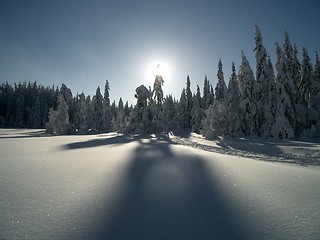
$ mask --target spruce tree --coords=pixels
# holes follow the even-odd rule
[[[25,100],[25,96],[22,89],[21,84],[19,84],[18,88],[16,87],[17,90],[16,91],[15,112],[15,120],[14,127],[20,128],[24,128],[24,118]]]
[[[257,126],[256,119],[257,111],[255,101],[256,97],[255,96],[255,84],[254,75],[249,63],[244,53],[242,51],[242,61],[238,73],[238,77],[240,89],[240,128],[243,134],[247,136],[252,135],[256,135],[256,130]]]
[[[263,41],[261,33],[258,27],[256,25],[255,38],[255,47],[254,52],[255,50],[256,66],[256,87],[255,91],[257,111],[257,132],[259,136],[262,136],[263,134],[266,122],[266,116],[268,109],[267,110],[268,93],[271,77],[267,56],[266,50],[263,44]]]
[[[178,113],[179,119],[178,117],[179,127],[180,129],[185,130],[187,129],[189,125],[187,123],[188,120],[186,111],[187,107],[187,104],[186,91],[184,87],[181,93],[179,104]]]
[[[226,90],[227,90],[226,84],[224,80],[224,76],[222,67],[223,67],[221,59],[220,59],[218,63],[218,70],[217,75],[218,79],[217,84],[215,90],[215,99],[216,101],[220,101],[222,103],[226,102],[225,101]]]
[[[93,124],[93,129],[97,132],[103,132],[104,130],[104,124],[103,103],[103,99],[102,95],[100,91],[100,88],[99,85],[96,91],[96,95],[95,95],[92,100],[93,104],[93,114],[92,118]]]
[[[86,133],[88,130],[88,107],[87,107],[85,94],[83,92],[77,97],[76,106],[76,112],[75,117],[76,115],[75,121],[74,123],[76,128],[78,129],[79,133]]]
[[[49,115],[49,121],[47,124],[46,129],[48,133],[56,133],[61,134],[68,133],[69,128],[67,128],[69,123],[68,106],[66,102],[62,93],[61,92],[58,96],[57,103],[58,103],[57,110],[53,110],[53,108],[50,108]]]
[[[109,132],[112,130],[112,115],[110,109],[110,99],[109,92],[110,88],[109,85],[109,81],[107,80],[106,79],[105,88],[103,102],[103,109],[104,125],[104,129]]]
[[[300,94],[298,90],[299,83],[301,78],[301,64],[298,57],[298,51],[296,45],[294,45],[293,50],[293,58],[292,67],[291,71],[293,80],[293,100],[295,104],[299,103]]]
[[[265,108],[265,124],[263,127],[263,136],[266,137],[271,137],[272,135],[272,127],[275,121],[276,112],[277,104],[276,87],[275,76],[273,67],[270,56],[268,54],[268,59],[269,73],[270,79],[268,88],[267,93],[268,94],[267,98],[267,102]]]
[[[292,79],[291,74],[288,70],[287,63],[283,51],[277,42],[276,44],[276,51],[277,55],[276,68],[277,72],[276,79],[276,92],[278,97],[277,102],[277,106],[275,122],[272,128],[272,133],[273,137],[281,139],[291,139],[295,138],[294,127],[296,122],[295,115],[295,110],[293,102],[291,96],[291,89]]]
[[[311,95],[311,107],[315,108],[318,112],[319,115],[320,113],[320,75],[320,63],[318,53],[316,53],[316,60],[314,70],[314,74],[312,86]]]
[[[239,132],[240,128],[240,119],[239,121],[240,115],[240,95],[239,84],[234,63],[233,61],[232,64],[232,71],[228,86],[226,97],[227,99],[226,107],[227,117],[227,134],[233,136],[237,136]]]
[[[193,99],[191,89],[191,82],[189,76],[187,76],[186,91],[186,95],[185,93],[186,98],[186,102],[185,119],[185,124],[186,128],[191,128],[191,120],[192,116],[191,113],[193,106]]]
[[[213,103],[211,96],[212,95],[210,91],[210,84],[207,78],[207,76],[205,76],[204,82],[203,93],[202,104],[201,104],[204,111],[206,111],[209,106]]]
[[[300,95],[300,103],[307,108],[311,107],[310,106],[310,100],[311,84],[313,81],[313,68],[309,58],[307,50],[303,46],[302,51],[302,55],[301,72],[301,76],[298,88]]]
[[[197,132],[195,133],[200,133],[202,129],[202,122],[205,117],[204,111],[203,110],[201,106],[201,94],[199,85],[197,85],[197,91],[193,98],[193,107],[191,113],[192,117],[191,118],[191,123],[192,131]]]
[[[222,63],[221,58],[218,63],[218,70],[217,75],[218,79],[214,94],[215,98],[212,104],[208,108],[206,112],[206,118],[203,122],[203,135],[208,139],[214,139],[227,133],[228,125],[227,121],[226,96],[227,89],[226,84],[224,80],[224,76],[222,67]],[[209,96],[213,96],[211,93]]]

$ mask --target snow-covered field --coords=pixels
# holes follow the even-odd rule
[[[212,141],[206,140],[203,136],[193,133],[186,136],[176,136],[171,133],[169,135],[172,141],[184,145],[190,146],[207,151],[220,153],[223,154],[233,155],[267,161],[298,164],[307,166],[308,165],[320,166],[320,141],[316,142],[284,140],[265,139],[261,138],[228,138]]]
[[[0,129],[0,239],[149,239],[320,239],[320,168],[313,165],[319,165],[319,143],[288,141],[274,142],[258,139],[225,139],[213,142],[206,140],[195,134],[188,137],[166,136],[162,135],[124,136],[113,133],[109,134],[78,136],[47,136],[40,130],[24,130]],[[257,161],[257,159],[274,161]],[[304,165],[289,164],[291,162]]]

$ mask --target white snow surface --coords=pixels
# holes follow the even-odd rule
[[[320,220],[320,168],[309,163],[304,166],[263,161],[258,161],[254,158],[265,160],[269,156],[291,162],[296,157],[301,160],[306,153],[313,164],[319,160],[319,144],[289,141],[279,142],[264,141],[260,139],[240,139],[211,142],[193,134],[188,137],[182,137],[162,135],[143,135],[129,136],[112,133],[108,134],[77,136],[53,136],[45,135],[42,130],[26,130],[0,129],[0,239],[123,239],[295,239],[320,239]],[[175,144],[179,141],[197,148]],[[270,150],[278,151],[270,154]]]
[[[172,132],[168,134],[172,141],[184,145],[190,146],[207,151],[230,155],[234,155],[243,157],[276,162],[300,164],[301,165],[309,165],[320,166],[320,141],[311,141],[277,140],[273,139],[253,137],[245,138],[237,138],[227,137],[218,139],[213,141],[211,140],[207,140],[199,134],[193,133],[186,135],[174,135]]]

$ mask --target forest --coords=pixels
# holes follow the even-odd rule
[[[299,139],[320,138],[320,61],[317,53],[315,53],[315,64],[312,63],[306,48],[301,49],[301,56],[299,60],[297,46],[291,43],[288,33],[284,32],[284,41],[282,45],[275,43],[276,58],[274,64],[264,46],[261,32],[256,25],[255,32],[255,74],[248,61],[244,52],[242,52],[240,66],[237,71],[233,62],[232,67],[232,72],[227,85],[224,77],[222,60],[218,61],[217,72],[217,83],[215,87],[211,84],[205,75],[203,86],[197,85],[196,92],[191,92],[191,79],[187,75],[186,86],[182,89],[180,99],[174,99],[171,94],[165,95],[162,89],[163,81],[162,76],[155,76],[154,86],[147,88],[142,85],[132,91],[138,101],[134,106],[130,105],[121,98],[111,103],[109,93],[110,89],[108,80],[106,80],[103,93],[98,86],[94,96],[87,96],[83,93],[73,95],[71,90],[66,85],[47,87],[39,85],[35,82],[25,82],[12,85],[7,82],[0,85],[0,127],[9,128],[45,128],[48,133],[63,134],[81,134],[110,132],[115,131],[125,133],[147,133],[177,131],[191,131],[202,134],[208,139],[215,139],[222,136],[243,137],[250,136],[269,137],[279,139]]]

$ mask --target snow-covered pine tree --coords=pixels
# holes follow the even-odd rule
[[[224,103],[225,101],[226,93],[227,89],[226,84],[224,80],[224,76],[222,67],[223,67],[221,59],[220,59],[218,63],[218,70],[217,75],[218,79],[217,84],[215,90],[215,101],[221,101],[219,102]]]
[[[320,137],[320,93],[320,63],[318,54],[316,51],[316,60],[314,68],[313,81],[311,85],[310,104],[312,110],[313,108],[314,114],[312,117],[316,120],[310,123],[314,124],[316,128],[315,131],[317,132],[311,132],[312,136],[316,137]]]
[[[256,120],[257,111],[255,101],[255,84],[254,75],[249,63],[243,51],[242,54],[242,61],[238,73],[238,78],[240,89],[240,128],[243,134],[247,136],[252,135],[256,135],[256,129],[257,125]]]
[[[18,87],[16,85],[15,89],[16,89],[15,93],[16,97],[15,102],[15,116],[14,127],[20,128],[24,128],[24,117],[25,101],[25,97],[20,83]]]
[[[270,55],[268,55],[269,76],[270,76],[269,84],[267,92],[268,92],[267,101],[265,108],[265,124],[263,127],[263,136],[266,137],[271,137],[272,135],[272,127],[275,121],[275,120],[277,105],[276,87],[275,76],[273,66],[271,60]]]
[[[136,92],[135,96],[137,100],[136,106],[135,107],[131,113],[130,120],[128,124],[128,129],[127,131],[131,133],[141,133],[149,130],[147,130],[147,129],[149,125],[150,116],[147,116],[148,112],[149,112],[148,99],[150,99],[150,92],[144,85],[140,85],[142,86],[137,87],[135,91]]]
[[[191,113],[193,106],[193,99],[191,89],[191,83],[189,75],[187,76],[186,91],[186,103],[185,120],[186,128],[191,128],[191,120],[192,116]]]
[[[207,78],[207,76],[205,76],[204,83],[203,92],[203,96],[201,105],[203,110],[206,111],[208,107],[212,104],[213,104],[213,100],[212,95],[210,91],[211,90],[210,88],[210,84]]]
[[[316,60],[314,68],[314,74],[311,93],[311,107],[315,108],[318,112],[319,115],[320,113],[320,63],[318,54],[316,51]],[[320,115],[319,116],[320,118]]]
[[[110,109],[110,99],[109,92],[110,88],[109,85],[109,81],[107,80],[106,79],[105,88],[103,102],[104,109],[103,107],[104,113],[104,127],[105,131],[110,132],[112,129],[113,128],[112,123],[112,115]]]
[[[94,131],[99,132],[99,133],[104,131],[104,122],[103,103],[103,98],[100,89],[100,87],[98,86],[96,91],[96,95],[94,96],[92,100],[93,106],[93,128]]]
[[[296,46],[294,43],[293,52],[293,58],[292,67],[291,71],[293,80],[293,91],[295,91],[293,98],[294,103],[296,104],[299,102],[300,94],[298,91],[298,88],[301,77],[301,64],[298,57],[298,51]]]
[[[179,104],[178,114],[179,118],[178,120],[179,124],[179,129],[186,130],[188,127],[187,120],[187,116],[186,112],[187,106],[186,91],[184,87],[181,93]]]
[[[288,69],[292,77],[292,81],[290,84],[291,92],[292,96],[297,96],[298,86],[298,84],[300,80],[299,73],[300,71],[299,62],[297,58],[297,50],[293,48],[290,39],[289,35],[286,31],[284,32],[285,40],[283,45],[284,59],[286,62]],[[296,99],[293,99],[294,103],[296,103]]]
[[[275,122],[272,128],[272,136],[279,139],[291,139],[295,138],[294,128],[295,124],[295,111],[293,102],[291,96],[291,89],[292,79],[291,74],[288,70],[287,63],[283,51],[277,42],[276,44],[276,52],[277,56],[276,65],[277,74],[276,79],[276,92],[278,97],[277,102],[277,106]]]
[[[116,130],[119,132],[124,133],[126,130],[126,116],[124,111],[124,107],[122,98],[120,97],[118,104],[118,110],[116,116],[117,114],[116,126]]]
[[[75,109],[74,105],[74,101],[71,89],[70,89],[64,84],[63,83],[60,89],[60,92],[63,96],[66,103],[68,107],[69,120],[71,124],[72,122],[73,124],[74,118]]]
[[[77,130],[78,128],[79,133],[83,134],[87,132],[89,127],[88,126],[88,107],[87,107],[85,94],[82,92],[81,94],[77,96],[76,101],[76,106],[75,121],[74,123]]]
[[[57,100],[58,104],[56,112],[53,108],[50,108],[49,115],[49,122],[47,123],[46,130],[49,133],[56,133],[61,134],[68,133],[69,116],[68,113],[68,106],[66,102],[62,93],[60,93]]]
[[[201,127],[201,125],[203,113],[202,114],[203,110],[201,108],[200,103],[196,95],[194,95],[193,100],[193,107],[191,113],[191,127],[193,132],[200,133]]]
[[[226,106],[227,118],[226,116],[227,122],[227,130],[226,134],[233,136],[237,136],[239,134],[240,130],[240,95],[239,84],[236,73],[234,62],[232,62],[232,71],[228,86],[226,97],[227,101]]]
[[[92,131],[93,127],[93,103],[89,94],[86,98],[86,102],[87,116],[87,126],[89,131]]]
[[[308,108],[310,107],[310,92],[311,84],[313,81],[313,68],[309,58],[307,50],[303,46],[302,51],[302,55],[301,72],[301,76],[298,88],[300,95],[300,103],[304,106]]]
[[[268,97],[268,92],[270,84],[271,79],[269,66],[267,57],[267,53],[265,48],[263,44],[263,39],[259,28],[255,25],[255,47],[254,52],[255,50],[256,66],[256,93],[255,91],[257,110],[257,133],[260,137],[263,135],[266,122],[266,116],[268,109],[266,109],[267,105]]]
[[[175,109],[175,103],[173,98],[172,95],[169,95],[164,98],[163,107],[163,112],[160,117],[160,121],[162,122],[163,130],[165,132],[173,131],[173,130],[177,129],[176,114],[177,116]]]
[[[205,137],[206,139],[211,140],[218,138],[220,136],[224,136],[226,132],[227,127],[226,112],[225,104],[219,101],[213,101],[215,102],[211,105],[210,105],[206,112],[206,118],[203,122],[203,129],[202,133]]]
[[[220,58],[218,65],[218,70],[217,74],[218,80],[215,90],[215,99],[212,105],[210,105],[206,112],[207,114],[207,118],[204,122],[204,134],[207,139],[214,139],[220,136],[227,134],[228,125],[227,121],[226,102],[226,95],[227,89],[226,84],[224,80],[224,76],[222,66],[222,62]]]
[[[205,115],[203,110],[201,106],[201,97],[200,88],[198,84],[197,86],[197,91],[193,98],[193,107],[191,113],[192,117],[191,118],[191,122],[192,130],[193,132],[200,133],[202,128],[202,121],[205,117]]]
[[[33,98],[32,102],[33,101],[31,108],[31,127],[34,128],[41,128],[41,111],[40,98],[38,90],[36,90],[36,92],[34,96],[31,98]]]
[[[163,77],[160,75],[156,75],[155,77],[153,93],[153,98],[157,105],[161,105],[163,100],[163,92],[162,87],[164,83]]]
[[[296,133],[298,137],[304,130],[311,128],[310,122],[315,117],[311,116],[314,115],[311,110],[310,107],[311,83],[312,85],[313,79],[313,68],[308,55],[306,48],[302,47],[302,57],[300,77],[298,88],[299,95],[298,104],[296,104],[296,116],[297,124]]]

